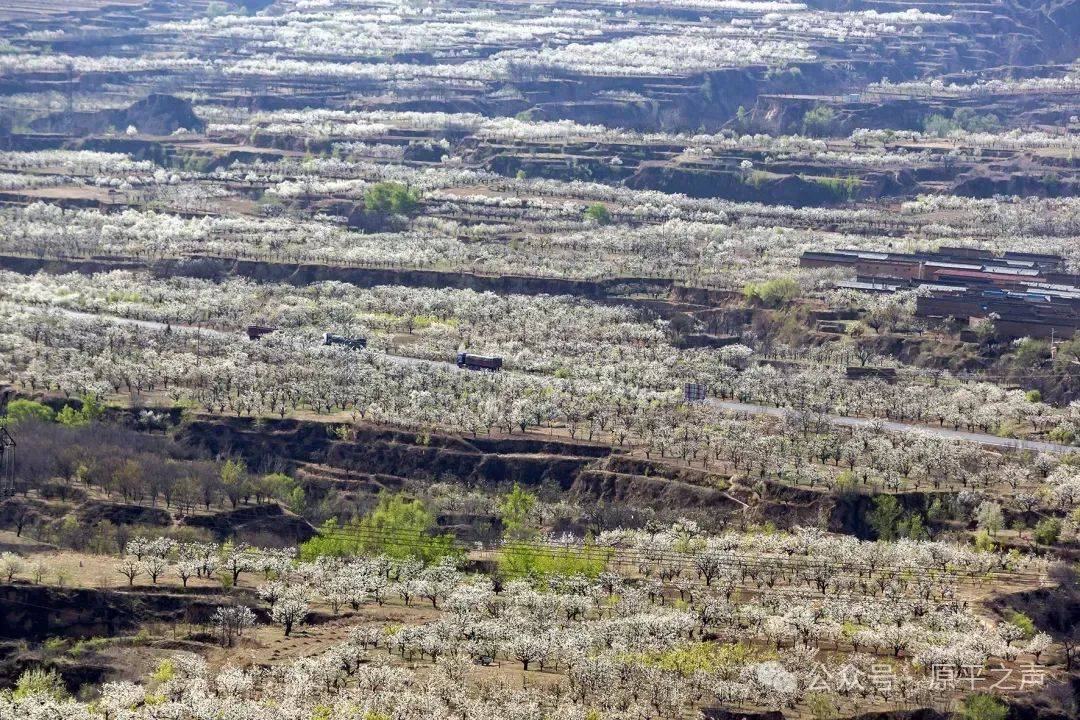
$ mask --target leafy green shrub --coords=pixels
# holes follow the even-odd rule
[[[383,215],[398,214],[408,215],[415,211],[419,202],[419,194],[400,183],[394,182],[379,182],[366,189],[363,196],[365,212]]]
[[[944,137],[957,128],[950,119],[940,114],[932,114],[923,120],[923,129],[925,133],[940,137]]]
[[[996,434],[1005,438],[1017,438],[1022,436],[1022,430],[1020,424],[1014,421],[1002,421],[998,426],[996,430]]]
[[[497,557],[500,573],[507,578],[520,578],[524,577],[541,578],[559,576],[582,575],[594,579],[605,570],[612,554],[612,549],[590,545],[546,548],[530,543],[510,543],[501,548]]]
[[[1057,542],[1061,534],[1062,524],[1060,520],[1056,518],[1045,518],[1037,523],[1034,529],[1034,536],[1037,543],[1041,545],[1052,545]]]
[[[832,720],[839,717],[839,705],[836,697],[830,694],[822,693],[812,693],[807,696],[806,700],[806,704],[814,720]]]
[[[6,422],[14,425],[26,420],[37,420],[43,422],[52,422],[55,417],[55,413],[50,407],[35,401],[24,399],[16,399],[8,403],[6,414]]]
[[[979,530],[976,534],[974,540],[974,545],[975,549],[981,552],[995,552],[997,548],[997,544],[993,540],[990,535],[986,530]]]
[[[878,540],[894,540],[898,534],[898,525],[903,515],[903,511],[895,497],[891,495],[878,495],[874,500],[874,508],[867,514],[866,521],[874,530]]]
[[[929,540],[929,532],[926,527],[922,515],[917,513],[909,513],[897,524],[897,531],[900,536],[908,539],[917,540]]]
[[[1039,365],[1050,356],[1049,343],[1043,340],[1038,340],[1030,338],[1024,338],[1013,343],[1013,347],[1010,360],[1015,368],[1023,370]],[[1034,390],[1030,393],[1036,393],[1041,397],[1040,391]]]
[[[607,207],[600,203],[593,203],[584,211],[584,219],[594,222],[600,225],[607,225],[612,222],[612,218],[610,212]]]
[[[832,485],[833,491],[839,495],[849,495],[855,493],[857,488],[857,481],[854,475],[851,471],[843,471],[837,476]]]
[[[83,414],[70,405],[65,405],[56,416],[56,421],[63,425],[75,427],[87,424],[89,422]]]
[[[538,501],[536,495],[521,488],[519,484],[515,482],[511,492],[507,493],[499,504],[499,509],[504,529],[504,538],[513,541],[520,541],[532,537],[535,533],[535,529],[532,515]]]
[[[923,130],[927,134],[943,137],[956,130],[962,130],[970,132],[980,132],[997,133],[1003,128],[999,117],[991,113],[980,115],[970,108],[959,108],[954,111],[951,119],[941,114],[932,114],[923,120]]]
[[[157,668],[151,676],[152,680],[157,683],[162,683],[167,682],[173,679],[175,675],[175,670],[174,663],[167,659],[160,662]]]
[[[743,183],[756,189],[758,189],[770,178],[770,174],[767,172],[759,170],[752,170],[743,175]]]
[[[55,669],[46,670],[40,666],[23,671],[18,680],[13,695],[16,700],[36,696],[45,696],[60,699],[66,696],[67,692],[62,679]]]
[[[68,652],[69,655],[77,657],[87,653],[99,650],[113,644],[112,638],[94,637],[89,639],[76,641]]]
[[[777,278],[759,283],[749,283],[744,286],[743,293],[748,301],[758,300],[767,307],[774,308],[791,302],[801,294],[801,289],[797,281],[791,278]]]
[[[1033,620],[1027,615],[1021,612],[1013,611],[1008,616],[1008,621],[1022,630],[1024,634],[1024,639],[1029,639],[1035,636],[1036,630]]]
[[[1072,428],[1063,424],[1052,429],[1049,434],[1049,439],[1055,442],[1063,444],[1073,444],[1076,440],[1076,435]]]
[[[45,640],[42,646],[43,650],[48,654],[56,654],[64,652],[67,648],[67,640],[59,637],[50,637]]]
[[[395,558],[414,558],[426,563],[433,563],[444,557],[458,554],[452,534],[433,534],[436,525],[434,516],[417,500],[407,500],[403,494],[383,495],[376,508],[361,520],[339,527],[331,520],[323,524],[318,535],[300,546],[300,558],[309,561],[321,556],[342,557],[367,554],[383,554]]]
[[[836,127],[836,112],[830,107],[823,105],[818,105],[805,113],[803,117],[803,134],[813,136],[826,136],[832,134]]]
[[[838,198],[852,199],[856,194],[862,182],[858,178],[849,176],[845,178],[833,177],[822,177],[814,176],[809,178],[812,182],[829,190],[832,194]]]
[[[749,664],[764,659],[767,655],[748,644],[740,642],[725,644],[713,642],[697,642],[667,650],[625,655],[624,659],[628,662],[638,662],[647,666],[675,672],[684,677],[691,677],[698,672],[714,673],[736,671]]]
[[[964,702],[962,713],[963,720],[1004,720],[1007,714],[1007,708],[996,696],[981,693],[968,696]]]

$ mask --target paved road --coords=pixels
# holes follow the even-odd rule
[[[863,427],[878,426],[895,432],[923,432],[939,438],[972,442],[1003,449],[1024,450],[1061,454],[1080,451],[1080,448],[1049,442],[1003,438],[995,435],[876,419],[829,415],[829,419],[838,425],[850,427]],[[792,413],[791,409],[714,399],[708,399],[709,404],[720,409],[751,415],[783,416]],[[166,329],[166,323],[107,315],[101,315],[62,308],[51,308],[69,316],[90,320],[97,319],[159,330]],[[465,371],[453,362],[431,360],[380,353],[380,356],[394,363],[459,371]],[[192,333],[201,333],[232,340],[243,336],[238,333],[180,325],[171,325],[173,332]]]
[[[1011,439],[993,435],[924,425],[917,425],[878,419],[828,415],[829,419],[838,425],[850,427],[862,427],[879,426],[891,431],[904,432],[922,432],[939,438],[972,442],[999,448],[1054,453],[1080,452],[1080,448],[1049,442]],[[708,399],[708,404],[724,410],[752,415],[761,415],[782,416],[795,412],[791,409],[714,399]]]
[[[233,341],[240,339],[246,342],[248,337],[242,332],[228,331],[177,324],[168,324],[163,322],[103,314],[98,314],[56,307],[48,307],[69,317],[87,320],[95,320],[135,326],[153,330],[164,330],[169,327],[175,333],[200,334]],[[465,371],[465,368],[459,368],[456,362],[434,360],[379,353],[379,356],[395,363],[405,365],[424,366],[456,371]]]
[[[201,328],[192,326],[175,324],[170,325],[162,322],[123,317],[119,316],[93,313],[52,306],[42,308],[34,308],[54,311],[69,317],[90,321],[101,321],[129,325],[156,330],[164,330],[171,327],[172,331],[180,333],[200,334],[229,339],[236,339],[238,334],[207,328]]]

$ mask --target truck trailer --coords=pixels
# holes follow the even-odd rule
[[[476,370],[485,370],[493,372],[499,370],[502,366],[503,362],[502,357],[478,355],[464,352],[458,354],[456,360],[458,367]]]
[[[255,341],[261,339],[262,337],[275,331],[277,328],[269,326],[253,325],[249,325],[247,328],[247,334],[250,340]]]
[[[366,349],[367,341],[365,337],[350,337],[326,332],[323,335],[323,345],[327,346],[338,345],[347,347],[353,349]]]

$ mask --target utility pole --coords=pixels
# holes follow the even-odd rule
[[[65,131],[70,134],[74,134],[74,102],[73,98],[74,90],[74,72],[73,63],[69,61],[67,64],[66,102],[64,122]]]
[[[5,426],[0,425],[0,498],[8,497],[15,495],[15,452],[16,444],[13,438]]]

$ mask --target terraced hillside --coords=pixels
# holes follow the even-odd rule
[[[0,719],[129,720],[216,718],[287,720],[578,720],[1077,718],[1080,498],[1080,5],[1065,0],[907,3],[872,0],[429,0],[124,0],[105,3],[8,3],[0,9]]]

